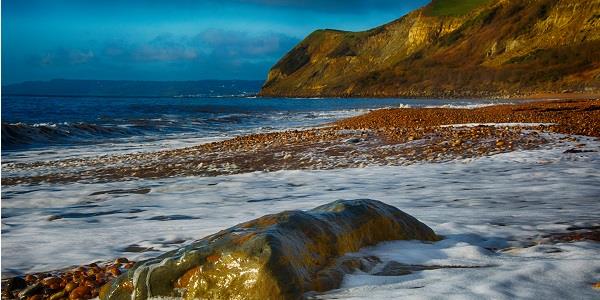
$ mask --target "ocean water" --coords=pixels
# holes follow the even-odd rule
[[[204,141],[216,140],[242,134],[316,126],[345,117],[354,116],[376,108],[407,106],[439,106],[450,105],[460,107],[505,102],[494,100],[475,101],[463,100],[365,99],[299,99],[240,97],[141,98],[79,97],[49,97],[5,96],[2,100],[2,155],[4,159],[27,156],[28,151],[35,151],[35,156],[48,151],[59,151],[66,155],[70,152],[75,154],[114,151],[138,151],[195,144]]]

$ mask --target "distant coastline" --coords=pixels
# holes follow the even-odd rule
[[[74,98],[83,97],[106,98],[213,98],[259,97],[267,99],[274,98],[355,98],[394,99],[484,99],[539,100],[594,99],[600,98],[600,92],[571,91],[555,92],[539,92],[505,95],[482,91],[478,95],[470,96],[459,93],[419,94],[377,95],[349,94],[335,95],[297,95],[283,93],[279,95],[264,94],[261,90],[264,80],[209,80],[187,81],[158,81],[108,80],[87,80],[53,79],[46,81],[29,81],[2,86],[2,96],[31,97],[48,97]]]
[[[239,96],[253,96],[257,94],[263,82],[262,80],[210,80],[188,81],[138,81],[122,80],[84,80],[55,79],[47,81],[30,81],[2,86],[2,96],[23,96],[46,97],[110,97],[114,98],[125,97],[161,98],[166,97],[222,97],[226,95],[234,97]]]
[[[21,97],[29,97],[50,98],[54,98],[58,97],[63,98],[84,98],[82,97],[91,98],[146,98],[150,99],[155,98],[157,99],[162,98],[226,98],[234,98],[255,97],[259,95],[256,93],[240,94],[224,95],[206,95],[202,94],[192,95],[181,95],[167,96],[133,95],[93,95],[84,95],[56,94],[17,94],[19,93],[12,94],[8,94],[2,93],[2,96]]]

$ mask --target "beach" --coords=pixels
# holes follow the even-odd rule
[[[228,1],[36,1],[2,1],[3,46],[0,95],[1,300],[93,300],[434,299],[471,300],[600,299],[600,0],[584,0]]]
[[[439,162],[484,156],[513,151],[535,149],[550,142],[547,137],[539,133],[557,133],[565,136],[553,136],[560,141],[569,140],[578,141],[574,135],[600,137],[600,101],[593,100],[537,102],[515,105],[501,105],[476,108],[448,107],[383,109],[306,130],[283,130],[266,133],[244,135],[222,141],[164,151],[153,151],[120,155],[104,155],[87,158],[76,158],[28,163],[8,163],[3,166],[6,172],[17,174],[32,174],[28,176],[17,175],[3,178],[3,185],[34,184],[42,182],[57,183],[108,181],[150,178],[155,179],[179,176],[211,176],[266,171],[311,169],[316,170],[361,167],[369,165],[405,165],[420,162]]]
[[[243,135],[198,145],[159,150],[3,163],[3,278],[30,273],[62,278],[55,288],[45,287],[44,293],[58,293],[74,276],[71,265],[90,270],[121,257],[134,261],[150,258],[244,221],[285,210],[309,208],[338,199],[375,199],[396,206],[432,227],[444,239],[432,244],[410,241],[387,242],[360,250],[363,254],[377,256],[382,262],[380,268],[370,273],[358,272],[345,275],[341,289],[314,296],[318,298],[386,298],[398,296],[419,297],[453,292],[466,298],[485,297],[497,299],[576,296],[592,299],[599,293],[592,287],[598,282],[600,266],[595,258],[598,251],[598,196],[600,192],[600,100],[560,100],[466,107],[448,105],[380,109],[306,128],[285,129]],[[431,266],[408,275],[375,275],[391,260],[405,264]],[[100,285],[114,276],[111,263],[100,275],[88,279],[88,296],[97,295]],[[126,271],[125,264],[118,264],[118,273]]]

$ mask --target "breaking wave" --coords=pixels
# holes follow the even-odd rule
[[[18,149],[33,145],[61,144],[89,140],[93,140],[111,138],[128,136],[132,134],[131,129],[120,127],[111,127],[85,123],[57,123],[50,123],[28,124],[22,123],[2,123],[1,128],[1,132],[2,150]]]

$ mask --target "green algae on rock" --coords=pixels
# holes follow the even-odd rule
[[[306,292],[321,292],[339,287],[344,273],[353,267],[359,268],[361,263],[343,258],[346,253],[355,252],[360,248],[391,240],[415,240],[434,241],[439,239],[431,229],[413,217],[392,206],[373,200],[339,200],[308,211],[290,211],[269,215],[238,225],[202,239],[180,249],[166,253],[156,258],[138,263],[128,272],[102,288],[100,299],[146,299],[150,297],[182,297],[186,299],[303,299]]]

